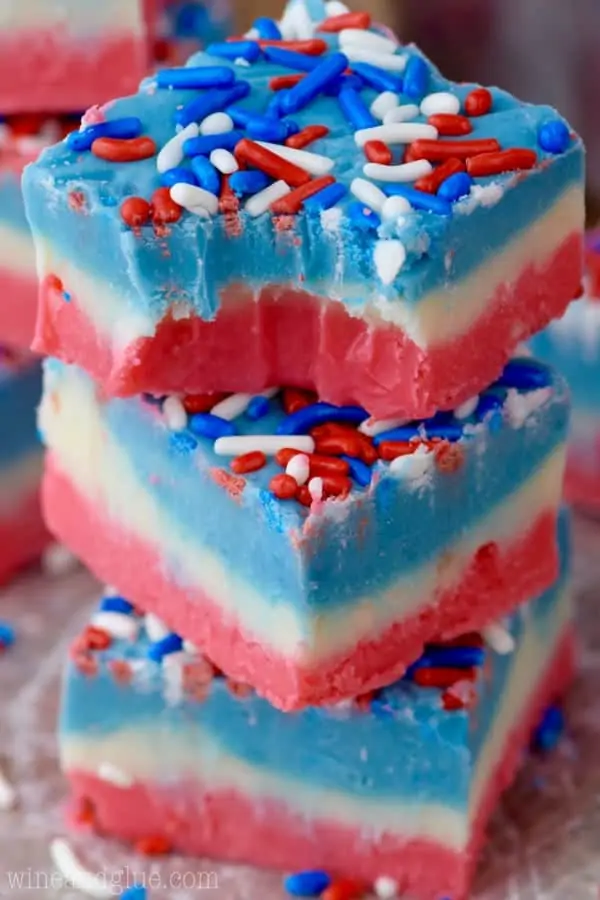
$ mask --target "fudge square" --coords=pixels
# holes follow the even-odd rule
[[[545,367],[527,359],[511,361],[497,383],[454,413],[406,424],[373,422],[361,408],[318,403],[294,388],[261,396],[229,395],[218,401],[204,396],[102,400],[98,388],[82,370],[48,361],[39,423],[49,452],[43,492],[49,529],[103,581],[114,585],[137,606],[164,619],[173,630],[199,646],[229,676],[249,684],[282,710],[337,701],[392,682],[419,656],[426,642],[481,628],[553,583],[557,569],[555,522],[562,484],[568,409],[566,384]]]
[[[0,6],[0,110],[2,114],[23,113],[71,113],[108,100],[113,96],[136,90],[141,79],[148,73],[152,58],[152,35],[157,9],[156,0],[35,0],[9,0]]]
[[[395,878],[404,895],[418,900],[465,899],[491,813],[501,792],[510,784],[546,707],[562,695],[572,676],[574,636],[567,570],[566,522],[561,529],[562,572],[554,586],[510,616],[498,648],[511,653],[501,655],[472,633],[450,644],[431,644],[404,680],[351,702],[284,715],[242,685],[215,673],[212,664],[173,634],[159,632],[152,616],[146,625],[122,597],[106,597],[91,626],[76,640],[66,672],[60,726],[60,755],[73,795],[73,812],[91,822],[100,834],[163,850],[290,870],[313,869],[371,884],[382,875]]]
[[[578,289],[582,273],[583,153],[581,142],[554,110],[522,103],[501,90],[448,82],[414,46],[404,46],[372,27],[367,13],[312,22],[303,3],[294,3],[280,25],[261,20],[249,39],[213,44],[180,69],[164,70],[143,84],[138,94],[111,104],[26,171],[23,188],[37,246],[43,283],[35,349],[86,368],[109,394],[233,391],[256,392],[278,383],[316,390],[325,402],[363,405],[374,416],[422,417],[461,404],[498,377],[517,344],[561,314]]]

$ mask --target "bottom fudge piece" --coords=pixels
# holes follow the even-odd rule
[[[122,597],[106,596],[92,622],[75,641],[66,673],[60,730],[61,761],[73,793],[73,815],[103,834],[146,847],[288,870],[316,868],[371,884],[381,875],[391,876],[415,900],[466,897],[488,820],[501,792],[509,785],[544,710],[564,692],[574,672],[574,636],[569,585],[567,520],[561,519],[559,533],[563,568],[554,586],[486,633],[488,646],[473,632],[451,643],[431,645],[401,682],[342,704],[286,714],[276,710],[244,685],[227,680],[201,655],[149,615],[144,621]]]
[[[35,412],[41,390],[41,365],[29,355],[16,354],[0,345],[0,416],[1,428],[0,451],[0,584],[7,580],[15,571],[39,558],[50,539],[42,520],[39,493],[43,459],[43,451],[37,435]]]

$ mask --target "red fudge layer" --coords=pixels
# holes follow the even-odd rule
[[[2,299],[0,317],[0,341],[21,349],[26,349],[30,347],[35,328],[38,293],[38,284],[35,271],[31,272],[31,277],[24,276],[5,268],[0,268],[0,295]]]
[[[458,583],[437,595],[435,603],[392,624],[376,639],[365,641],[345,652],[307,668],[261,644],[255,636],[244,633],[234,619],[226,617],[216,602],[198,589],[186,589],[166,577],[163,562],[155,549],[111,520],[81,494],[48,453],[43,486],[43,505],[50,530],[103,581],[114,585],[138,607],[161,617],[171,629],[199,646],[216,665],[237,681],[248,683],[277,707],[287,711],[313,704],[333,703],[389,684],[399,678],[432,638],[448,639],[469,631],[479,630],[550,586],[558,574],[555,510],[544,511],[529,529],[502,549],[494,544],[480,547]]]
[[[511,784],[531,737],[548,705],[564,693],[574,674],[574,636],[570,625],[565,631],[520,720],[507,735],[502,758],[491,775],[475,813],[469,845],[464,852],[457,852],[429,839],[392,834],[376,835],[323,818],[309,823],[281,800],[254,800],[235,791],[215,790],[194,780],[168,786],[139,781],[129,788],[118,787],[85,771],[68,771],[75,808],[93,811],[93,826],[98,833],[130,842],[159,837],[175,852],[193,856],[235,861],[284,870],[323,869],[336,876],[372,882],[383,873],[394,878],[414,900],[437,900],[445,896],[466,900],[488,821],[502,792]]]
[[[20,504],[5,517],[0,517],[0,584],[9,580],[17,571],[40,558],[45,547],[50,543],[51,539],[42,518],[39,490],[37,488],[24,496]]]

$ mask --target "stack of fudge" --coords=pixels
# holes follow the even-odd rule
[[[574,634],[568,582],[568,525],[559,512],[568,421],[568,393],[562,378],[534,359],[516,354],[517,346],[564,311],[582,281],[583,153],[580,141],[553,109],[524,105],[499,89],[448,82],[420,52],[341,4],[292,0],[280,22],[260,17],[248,34],[212,45],[181,68],[163,69],[133,96],[106,105],[24,171],[25,204],[36,242],[41,288],[35,348],[48,355],[39,424],[48,450],[43,490],[48,527],[110,587],[71,651],[66,670],[59,744],[78,819],[147,853],[172,851],[315,873],[312,896],[342,878],[360,894],[380,879],[418,900],[466,897],[488,819],[546,708],[564,693],[574,667]]]

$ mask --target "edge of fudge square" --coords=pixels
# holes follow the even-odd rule
[[[211,45],[181,69],[164,70],[143,83],[137,95],[110,103],[24,172],[24,193],[37,248],[42,287],[35,349],[85,367],[109,394],[125,396],[142,392],[259,391],[277,383],[315,389],[323,400],[338,404],[359,403],[376,416],[425,416],[457,406],[498,377],[517,344],[561,314],[578,290],[582,273],[583,151],[581,141],[554,109],[523,103],[499,89],[450,82],[413,46],[402,45],[359,13],[358,27],[340,29],[339,20],[290,22],[289,9],[273,37],[257,36]],[[74,191],[85,195],[86,204],[76,211],[68,199]]]
[[[114,585],[142,610],[158,614],[173,630],[199,646],[230,677],[249,684],[283,710],[332,702],[387,684],[399,677],[433,637],[451,638],[495,620],[552,583],[558,567],[554,524],[561,495],[568,419],[568,394],[564,382],[547,367],[528,359],[514,359],[496,383],[455,413],[407,423],[374,423],[360,407],[334,407],[293,389],[260,395],[201,396],[106,400],[83,370],[48,361],[39,423],[49,452],[44,487],[45,512],[52,532],[103,581]]]

